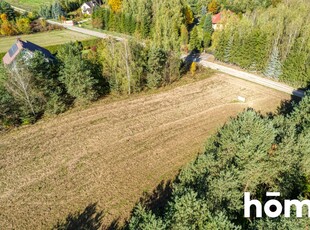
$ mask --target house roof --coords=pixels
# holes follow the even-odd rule
[[[233,12],[229,10],[225,11],[223,11],[219,13],[214,15],[212,18],[212,22],[213,24],[217,24],[220,23],[221,19],[226,15],[228,14],[229,15],[233,14]]]
[[[87,2],[83,3],[85,4],[90,7],[91,7],[91,8],[96,6],[97,4],[98,6],[98,2],[94,0],[92,1]]]
[[[54,59],[54,57],[48,50],[41,47],[35,44],[28,41],[23,41],[19,39],[17,39],[17,41],[10,49],[3,58],[3,60],[4,64],[8,65],[11,64],[22,50],[25,49],[31,52],[33,52],[37,51],[42,52],[45,57],[48,58]]]
[[[222,16],[222,12],[221,12],[217,14],[212,17],[212,23],[214,24],[218,24],[221,20]]]

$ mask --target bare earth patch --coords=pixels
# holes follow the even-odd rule
[[[248,106],[264,112],[274,111],[280,104],[281,100],[290,99],[289,95],[222,74],[215,74],[213,77],[157,94],[109,103],[98,103],[83,111],[72,112],[47,121],[13,131],[0,137],[0,225],[4,229],[47,229],[66,217],[71,212],[82,210],[91,203],[98,202],[98,207],[105,211],[105,224],[117,217],[127,218],[132,207],[144,191],[151,191],[162,180],[172,178],[182,166],[192,159],[202,150],[207,137],[216,131],[230,116],[234,116]],[[247,103],[240,103],[236,101],[238,95],[247,98]]]

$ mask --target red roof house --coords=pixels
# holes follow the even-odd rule
[[[221,20],[222,16],[222,12],[221,12],[217,14],[212,17],[212,24],[218,24]]]
[[[232,14],[232,11],[228,10],[227,11],[223,11],[217,14],[213,15],[212,20],[212,26],[214,30],[220,29],[224,28],[223,27],[221,23],[221,20],[228,14]]]

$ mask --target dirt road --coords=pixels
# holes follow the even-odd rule
[[[209,54],[202,54],[198,57],[194,56],[193,57],[184,55],[180,58],[184,59],[194,61],[207,68],[209,68],[235,77],[255,83],[261,85],[280,91],[286,93],[296,96],[301,98],[304,97],[305,92],[303,90],[297,89],[288,85],[284,83],[269,79],[238,69],[225,66],[225,64],[218,61],[216,63],[213,61],[209,61],[215,59],[213,55]]]
[[[118,41],[123,41],[124,39],[124,38],[113,35],[100,32],[83,28],[81,28],[77,26],[66,25],[62,23],[56,22],[51,20],[47,20],[47,22],[51,24],[55,24],[61,26],[62,26],[67,29],[73,31],[88,35],[93,36],[98,38],[107,39],[109,37],[111,37],[117,40]]]
[[[145,191],[150,191],[162,180],[173,177],[181,167],[195,157],[197,153],[203,149],[203,144],[209,136],[231,116],[235,115],[247,107],[253,107],[259,110],[274,111],[282,99],[288,99],[289,95],[245,81],[222,74],[218,74],[210,78],[161,93],[106,104],[104,100],[83,111],[70,112],[59,117],[11,132],[0,137],[0,225],[4,229],[47,229],[54,225],[58,220],[63,219],[71,212],[83,209],[91,203],[98,202],[98,208],[105,213],[104,221],[108,222],[117,217],[126,218],[134,204]],[[246,103],[240,103],[236,101],[238,95],[246,98]]]

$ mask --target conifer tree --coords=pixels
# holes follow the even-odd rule
[[[228,62],[226,63],[230,62],[231,52],[232,47],[233,43],[233,37],[230,37],[224,50],[224,62]]]
[[[188,37],[189,35],[186,25],[183,24],[181,27],[181,36],[180,34],[181,40],[181,44],[182,46],[186,46],[188,43]]]
[[[190,46],[191,50],[193,50],[200,51],[201,49],[201,42],[198,35],[198,30],[196,26],[195,26],[191,32],[190,35]]]
[[[264,73],[267,76],[271,78],[278,79],[279,79],[279,77],[282,73],[282,65],[280,59],[279,51],[277,45],[274,45],[272,52],[269,59],[269,62]]]
[[[53,15],[51,15],[53,19],[58,20],[59,20],[61,16],[65,16],[65,13],[60,4],[58,1],[55,1],[51,8],[51,14]]]
[[[205,19],[204,21],[203,28],[204,32],[207,32],[212,35],[213,31],[214,31],[212,25],[212,18],[211,14],[207,14]]]
[[[205,49],[209,47],[211,44],[211,42],[212,38],[210,33],[208,32],[204,32],[203,39],[203,45]]]
[[[61,62],[60,75],[60,80],[66,87],[68,94],[75,98],[79,102],[85,103],[94,100],[98,97],[97,86],[98,80],[93,77],[94,75],[90,67],[90,63],[83,59],[81,52],[78,46],[72,43],[70,43],[65,45],[62,49],[59,50],[59,57]]]

